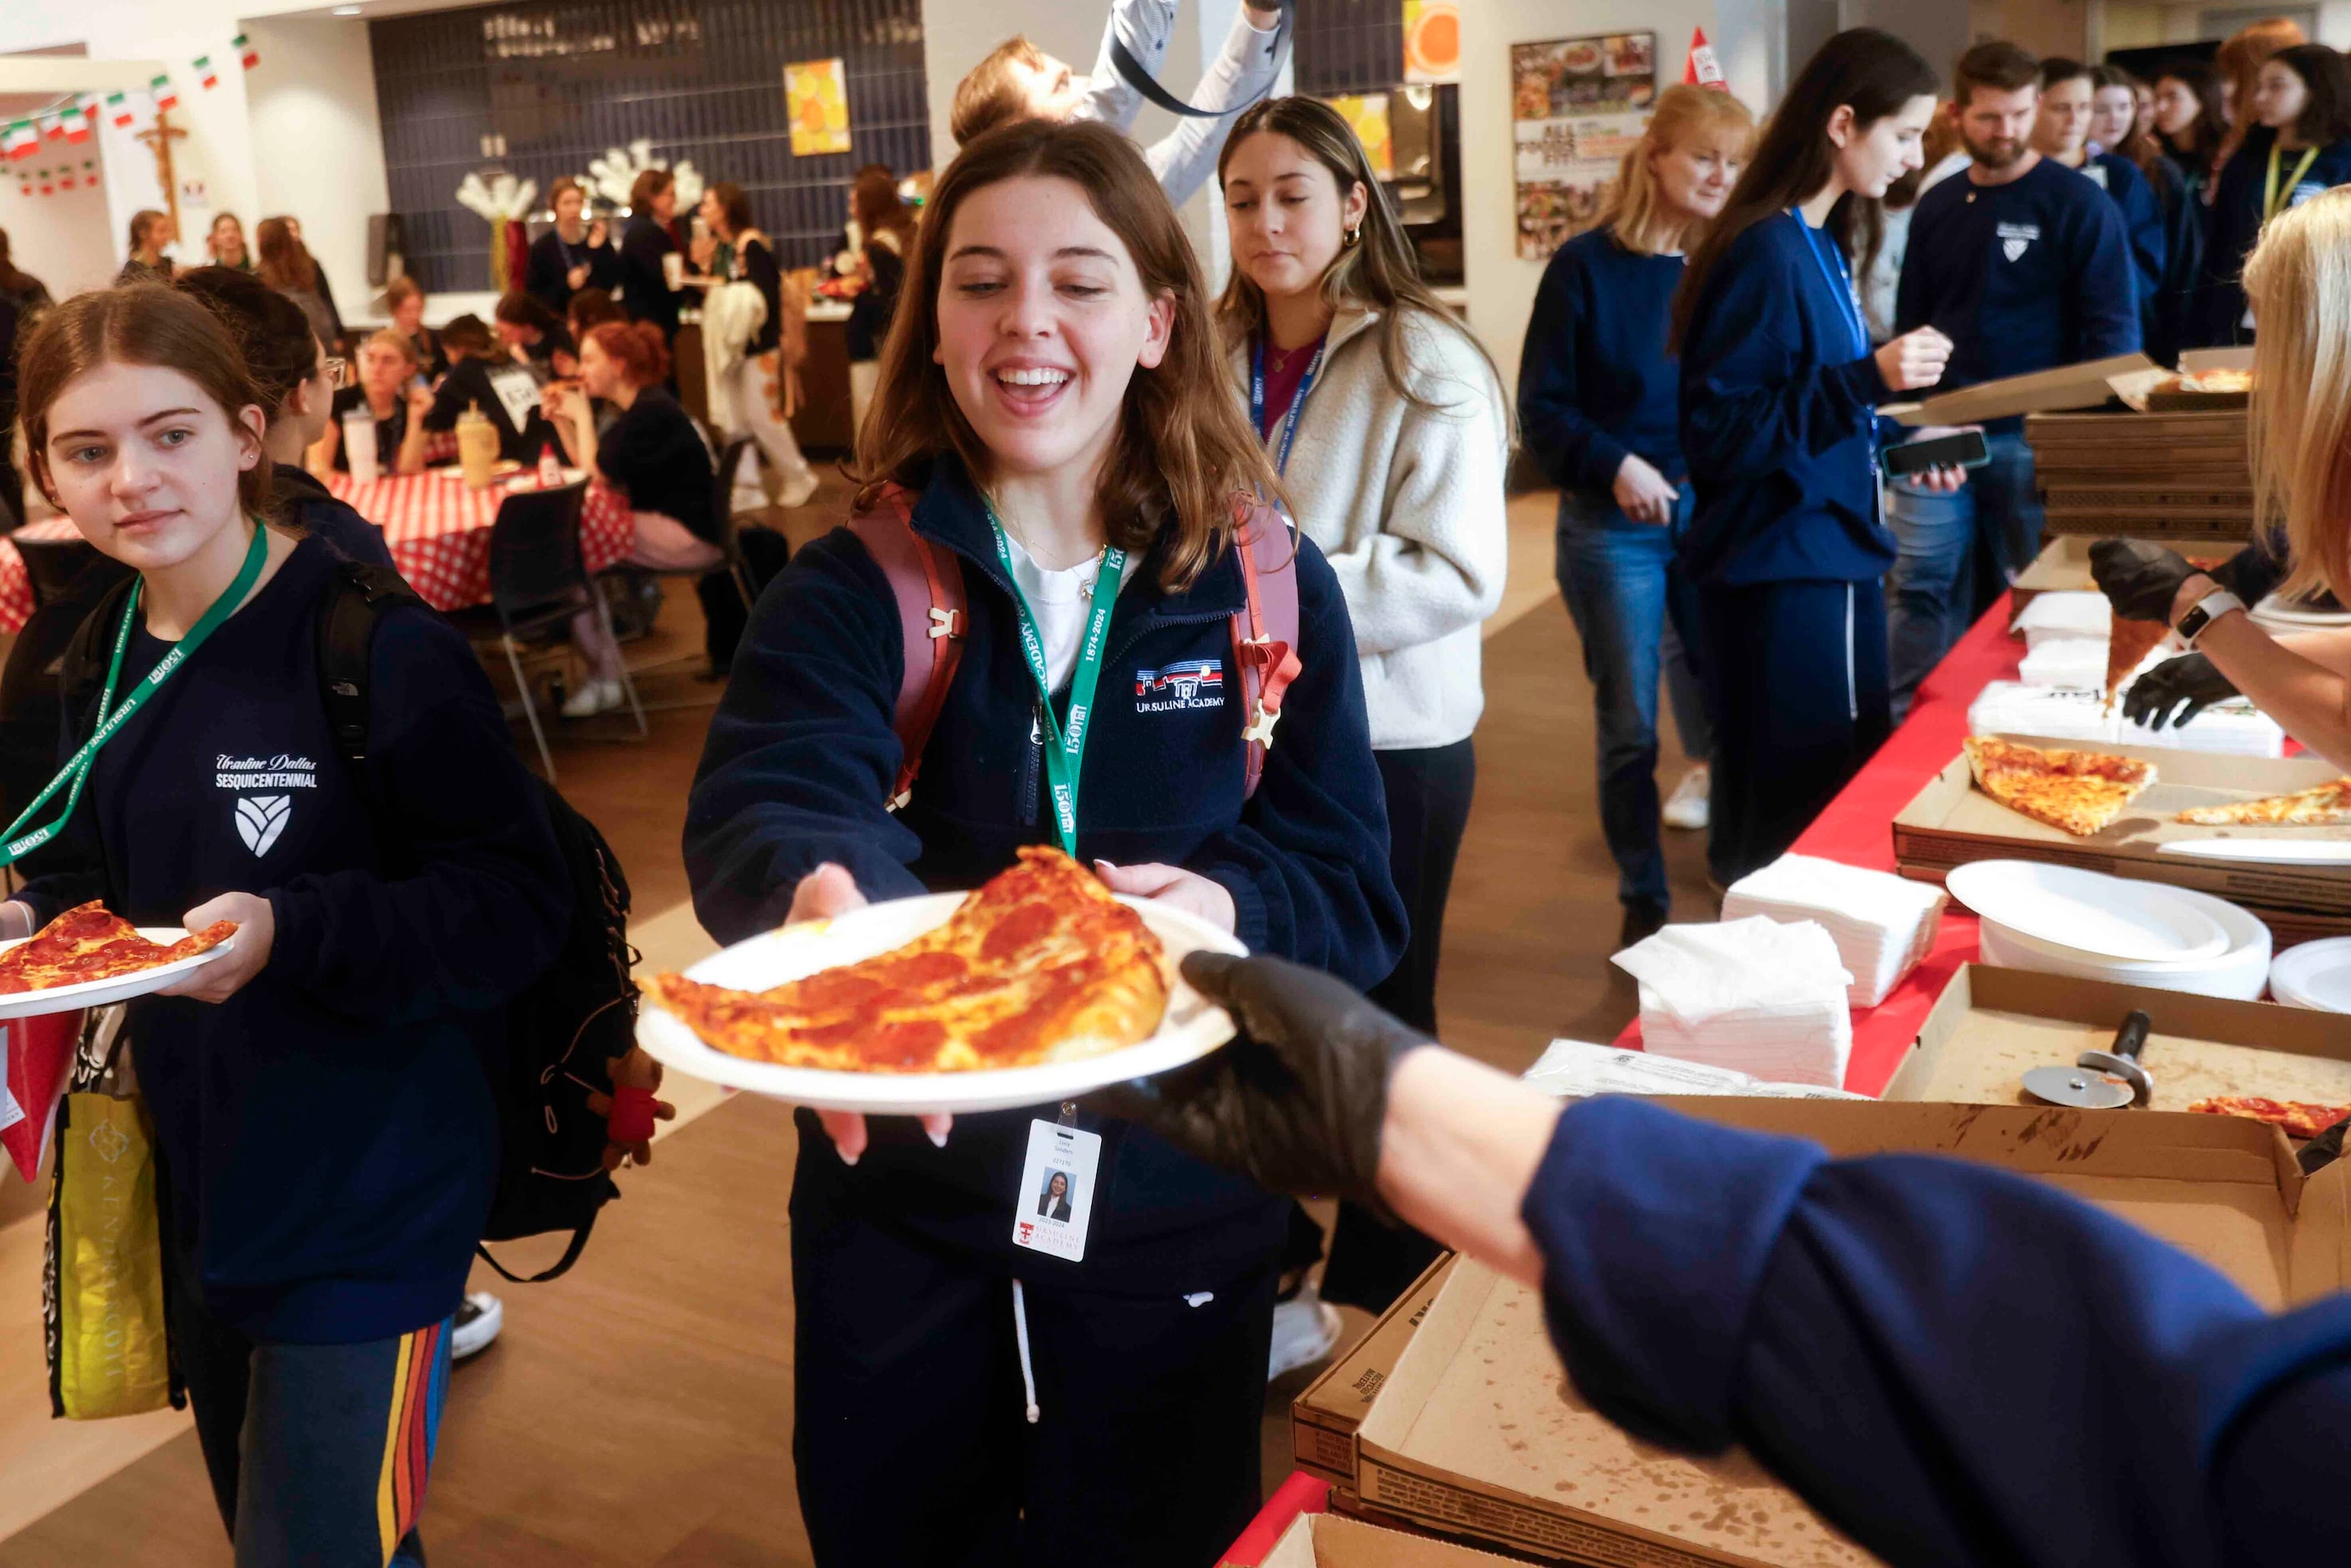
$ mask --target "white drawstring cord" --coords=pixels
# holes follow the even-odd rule
[[[1022,1282],[1016,1278],[1011,1282],[1015,1320],[1016,1338],[1020,1369],[1027,1401],[1025,1408],[1026,1419],[1030,1424],[1037,1424],[1040,1417],[1030,1356],[1029,1329],[1025,1311],[1025,1298]]]

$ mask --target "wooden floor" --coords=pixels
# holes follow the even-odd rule
[[[785,1207],[794,1138],[789,1116],[772,1103],[737,1096],[663,1141],[651,1168],[632,1173],[577,1270],[549,1287],[504,1287],[507,1326],[499,1344],[455,1375],[424,1527],[435,1568],[655,1568],[808,1563],[790,1478],[791,1318]],[[1447,921],[1439,1005],[1448,1041],[1502,1066],[1522,1069],[1553,1035],[1607,1040],[1635,1010],[1632,985],[1606,965],[1619,916],[1594,807],[1593,716],[1577,641],[1555,593],[1546,593],[1548,497],[1514,502],[1513,619],[1486,642],[1487,715],[1479,733],[1479,789]],[[201,1568],[229,1563],[193,1436],[180,1434],[54,1506],[0,1544],[0,1568]],[[557,756],[564,792],[605,831],[632,876],[641,919],[658,917],[686,896],[677,843],[685,794],[716,688],[694,683],[683,657],[647,678],[656,735],[648,745],[563,744]],[[0,1389],[27,1390],[21,1329],[37,1308],[0,1270]],[[1667,844],[1683,918],[1712,917],[1698,838],[1677,834]],[[1288,1469],[1287,1402],[1310,1375],[1301,1372],[1269,1390],[1264,1430],[1269,1488]],[[0,1500],[23,1481],[0,1471]]]

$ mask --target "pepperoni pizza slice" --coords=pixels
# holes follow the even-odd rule
[[[2253,1096],[2225,1095],[2199,1100],[2188,1107],[2190,1112],[2237,1116],[2279,1126],[2290,1138],[2310,1139],[2351,1115],[2351,1105],[2334,1105],[2299,1102],[2282,1102]]]
[[[891,952],[756,993],[701,984],[676,974],[659,975],[652,987],[658,1001],[716,1049],[751,1060],[828,1070],[883,1073],[923,1073],[1014,1067],[1102,1054],[1145,1040],[1159,1030],[1173,977],[1164,947],[1140,917],[1057,848],[1021,848],[1018,863],[972,893],[943,925]]]
[[[112,978],[189,958],[215,947],[236,931],[236,924],[224,921],[167,946],[147,939],[131,923],[107,911],[99,901],[92,901],[63,912],[33,936],[0,953],[0,994],[12,994]]]

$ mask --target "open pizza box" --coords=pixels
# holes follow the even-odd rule
[[[2197,1101],[2223,1094],[2351,1105],[2351,1022],[2335,1014],[1973,964],[1963,966],[1948,984],[1883,1093],[1886,1100],[2039,1106],[2020,1088],[2022,1074],[2034,1067],[2073,1065],[2083,1050],[2110,1050],[2118,1027],[2132,1010],[2147,1012],[2153,1029],[2140,1056],[2154,1083],[2151,1111],[2184,1112]]]
[[[1256,1568],[1507,1568],[1510,1560],[1416,1532],[1403,1531],[1334,1514],[1300,1514]]]
[[[1337,1358],[1293,1399],[1291,1408],[1292,1454],[1299,1468],[1349,1491],[1355,1488],[1354,1433],[1366,1410],[1427,1312],[1457,1260],[1449,1252],[1437,1259],[1348,1351]]]
[[[1549,1341],[1538,1294],[1467,1260],[1457,1266],[1357,1431],[1358,1470],[1364,1501],[1417,1524],[1489,1541],[1552,1561],[1681,1568],[1854,1568],[1877,1562],[1740,1451],[1698,1458],[1636,1440],[1593,1410],[1575,1392]],[[1945,1154],[1993,1164],[2060,1186],[2149,1228],[2231,1275],[2257,1300],[2274,1308],[2327,1294],[2351,1280],[2351,1160],[2304,1177],[2276,1129],[2235,1118],[2137,1111],[2095,1113],[1995,1105],[1677,1098],[1671,1108],[1732,1125],[1812,1138],[1840,1157],[1891,1151]]]
[[[2285,828],[2205,827],[2172,821],[2179,810],[2287,793],[2321,785],[2341,776],[2339,770],[2319,758],[2263,758],[2100,742],[2095,749],[2154,763],[2158,780],[2126,809],[2118,821],[2093,837],[2076,837],[2013,811],[1976,789],[1965,752],[1955,757],[1893,820],[1896,869],[1907,877],[1939,883],[1957,866],[1985,860],[2018,859],[2071,865],[2114,875],[2163,883],[2211,894],[2246,908],[2270,926],[2278,948],[2319,937],[2351,934],[2351,864],[2276,864],[2199,859],[2158,852],[2163,843],[2222,836],[2351,843],[2351,825]],[[2006,734],[2001,738],[2057,749],[2083,749],[2089,743]]]
[[[2116,394],[2115,379],[2162,371],[2144,354],[2134,352],[1976,384],[1915,402],[1881,405],[1879,412],[1907,426],[1957,425],[2031,413],[2096,407]]]

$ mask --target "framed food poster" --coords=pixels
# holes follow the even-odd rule
[[[1325,99],[1351,126],[1364,149],[1374,176],[1383,181],[1394,179],[1395,172],[1389,96],[1386,92],[1333,96]]]
[[[1613,196],[1621,159],[1644,132],[1656,92],[1656,35],[1643,32],[1513,45],[1511,52],[1518,256],[1527,259],[1545,259],[1571,236],[1592,226]]]
[[[1426,85],[1458,84],[1459,77],[1459,19],[1458,0],[1403,0],[1404,80],[1406,84]]]
[[[843,60],[837,58],[787,64],[784,68],[791,152],[796,156],[849,152],[852,149]]]

